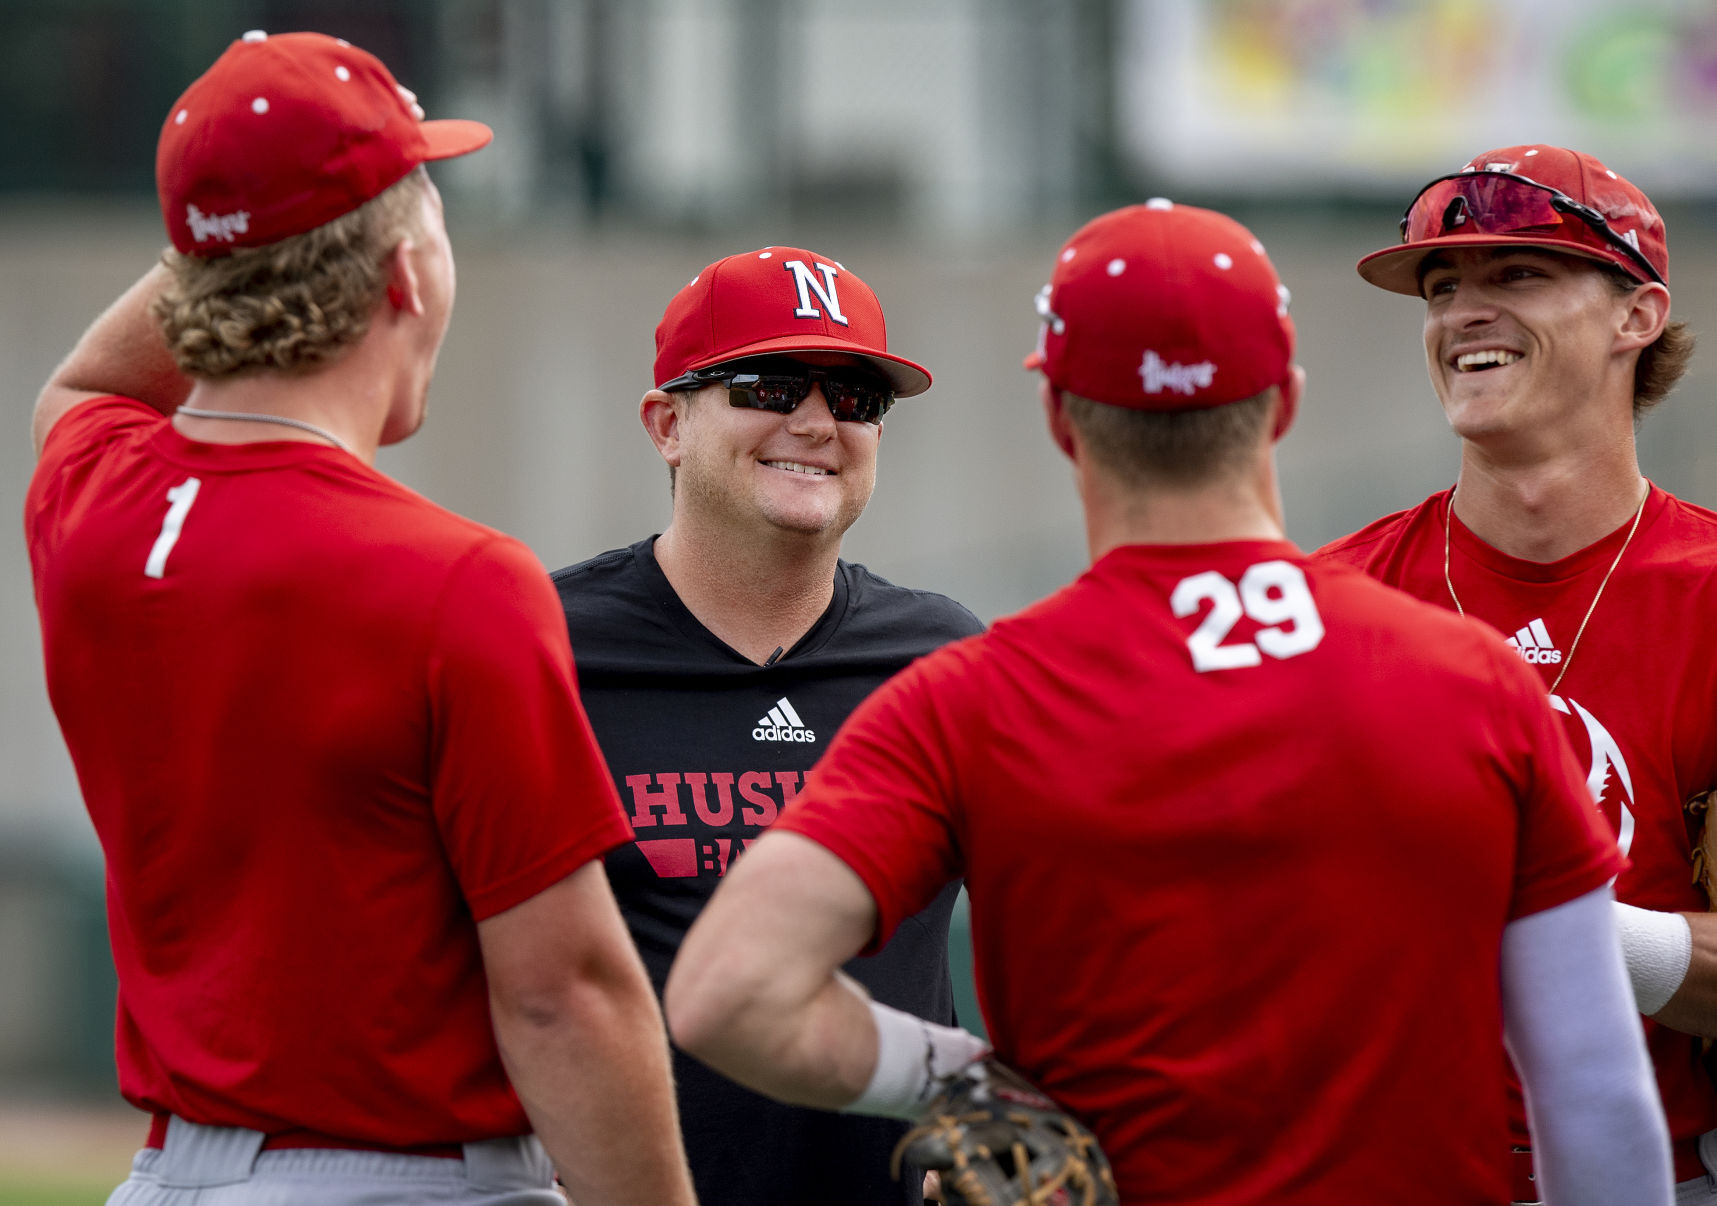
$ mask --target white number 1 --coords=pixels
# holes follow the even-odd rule
[[[144,570],[146,577],[161,579],[164,575],[166,561],[179,538],[186,515],[197,497],[201,479],[190,477],[179,485],[167,489],[167,498],[170,503],[159,534],[149,554]]]
[[[1218,571],[1207,571],[1181,580],[1169,599],[1175,616],[1182,618],[1193,615],[1206,600],[1213,606],[1187,641],[1195,669],[1201,672],[1258,666],[1264,653],[1280,660],[1310,651],[1319,645],[1326,631],[1302,571],[1290,562],[1276,560],[1252,564],[1241,577],[1238,588]],[[1243,614],[1263,625],[1255,635],[1255,642],[1223,643]]]

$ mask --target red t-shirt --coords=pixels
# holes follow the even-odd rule
[[[475,923],[525,901],[631,835],[580,706],[559,602],[538,561],[517,541],[448,513],[345,453],[316,443],[278,442],[225,446],[187,441],[153,410],[130,399],[101,399],[77,407],[54,426],[28,492],[26,520],[50,691],[106,861],[109,923],[119,981],[118,1058],[122,1093],[139,1108],[273,1133],[300,1128],[357,1141],[406,1146],[521,1134],[531,1129],[498,1059]]]
[[[855,869],[877,902],[879,943],[951,876],[964,873],[970,894],[979,998],[997,1053],[1093,1127],[1113,1163],[1123,1201],[1287,1206],[1369,1201],[1433,1204],[1507,1200],[1505,1107],[1497,1065],[1500,936],[1507,922],[1599,888],[1620,866],[1535,680],[1484,626],[1445,616],[1337,566],[1309,566],[1291,543],[1251,541],[1197,546],[1126,546],[1108,554],[1070,587],[982,635],[929,655],[878,691],[853,715],[778,826],[814,838]]]
[[[1619,900],[1653,910],[1703,912],[1709,905],[1690,871],[1694,827],[1684,814],[1684,801],[1717,785],[1717,653],[1704,618],[1717,610],[1717,515],[1653,487],[1635,533],[1573,651],[1572,643],[1633,522],[1560,561],[1539,564],[1510,557],[1478,539],[1455,517],[1449,531],[1449,576],[1466,614],[1496,626],[1547,689],[1567,670],[1551,702],[1560,715],[1588,785],[1630,865],[1615,885]],[[1445,490],[1412,510],[1396,513],[1318,551],[1316,558],[1340,561],[1442,608],[1454,609],[1444,572],[1444,536],[1450,493]],[[1717,1127],[1717,1094],[1698,1057],[1700,1040],[1645,1020],[1644,1026],[1675,1148],[1678,1180],[1701,1174],[1696,1137]],[[1525,1142],[1524,1113],[1516,1098],[1516,1141]]]

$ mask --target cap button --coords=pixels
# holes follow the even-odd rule
[[[268,36],[265,31],[258,29],[254,29],[245,32],[242,36],[242,41],[249,43],[258,43],[266,41]]]

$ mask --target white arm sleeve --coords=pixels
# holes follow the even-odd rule
[[[1512,921],[1504,931],[1501,963],[1505,1038],[1524,1085],[1540,1189],[1548,1206],[1666,1206],[1673,1201],[1673,1176],[1667,1129],[1616,932],[1612,892],[1606,886],[1562,905]]]

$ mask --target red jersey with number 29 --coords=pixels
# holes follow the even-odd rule
[[[50,691],[106,861],[110,933],[119,979],[118,1055],[121,1090],[134,1105],[200,1122],[279,1133],[300,1130],[390,1146],[455,1143],[530,1131],[495,1048],[475,923],[524,902],[631,835],[580,706],[559,603],[540,564],[520,543],[443,510],[340,450],[299,441],[225,445],[190,442],[142,403],[114,397],[81,404],[53,426],[28,494],[26,518]]]
[[[1717,609],[1717,515],[1652,487],[1631,540],[1632,520],[1592,545],[1553,563],[1536,563],[1508,556],[1480,540],[1448,513],[1452,491],[1441,492],[1415,508],[1389,516],[1319,550],[1315,557],[1352,566],[1439,607],[1452,608],[1451,582],[1467,615],[1494,625],[1546,690],[1557,685],[1550,700],[1571,743],[1587,786],[1630,865],[1615,884],[1618,900],[1652,910],[1704,912],[1709,904],[1691,876],[1693,828],[1683,810],[1686,800],[1717,786],[1717,648],[1702,619]],[[1717,1092],[1699,1058],[1700,1040],[1643,1019],[1675,1151],[1677,1180],[1700,1177],[1699,1136],[1717,1128]],[[1525,1141],[1525,1109],[1516,1096],[1516,1142]],[[1445,579],[1445,531],[1449,556]]]
[[[855,869],[878,903],[878,943],[953,875],[964,874],[970,895],[979,998],[996,1052],[1093,1128],[1111,1159],[1124,1202],[1290,1206],[1378,1200],[1427,1206],[1508,1199],[1504,1099],[1498,1071],[1500,938],[1507,922],[1596,890],[1621,867],[1538,684],[1492,632],[1407,599],[1339,566],[1312,566],[1286,541],[1118,548],[1060,593],[983,634],[927,656],[878,691],[851,717],[778,827],[813,838]]]

